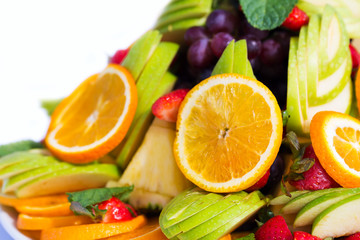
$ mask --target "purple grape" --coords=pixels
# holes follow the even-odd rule
[[[210,32],[214,34],[220,32],[226,32],[231,33],[233,32],[235,28],[236,20],[235,16],[231,13],[227,11],[221,9],[217,9],[212,12],[207,18],[206,22],[206,26]]]
[[[254,36],[252,35],[246,35],[241,38],[241,39],[245,39],[247,43],[248,58],[251,59],[255,58],[260,55],[261,51],[261,41]]]
[[[268,65],[272,65],[281,64],[283,61],[286,55],[284,53],[280,43],[273,39],[267,39],[262,43],[262,47],[261,51],[260,58],[263,64]]]
[[[209,35],[205,28],[200,26],[196,26],[188,29],[187,30],[184,35],[184,39],[186,44],[190,46],[191,44],[200,39],[205,38],[209,38]]]
[[[285,163],[283,159],[279,154],[275,159],[271,167],[270,168],[270,175],[268,179],[267,184],[261,190],[262,192],[267,194],[268,193],[275,188],[277,184],[281,181],[282,177],[285,167]]]
[[[260,30],[255,28],[251,25],[248,23],[246,19],[243,19],[241,23],[241,31],[243,36],[248,35],[252,35],[256,37],[256,38],[262,40],[269,36],[269,31],[265,30]]]
[[[260,57],[255,57],[257,58],[253,58],[249,60],[252,67],[253,71],[255,75],[260,71],[261,67],[261,62],[259,58]]]
[[[276,40],[276,41],[280,43],[283,50],[282,51],[286,54],[284,55],[288,56],[289,50],[290,40],[291,36],[288,32],[284,31],[276,31],[272,36],[272,38]]]
[[[234,37],[228,33],[226,32],[218,32],[220,33],[216,33],[211,41],[211,48],[216,57],[218,57],[219,58],[222,54],[227,45],[233,40],[234,40]]]
[[[189,63],[191,66],[200,68],[208,66],[214,61],[215,57],[211,49],[209,40],[207,39],[199,39],[190,46],[187,53],[187,59]]]

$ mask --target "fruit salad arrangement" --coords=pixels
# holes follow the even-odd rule
[[[42,103],[51,118],[47,133],[42,142],[26,140],[0,146],[0,177],[2,184],[0,203],[18,211],[16,226],[19,230],[34,239],[254,239],[360,239],[360,124],[358,110],[360,103],[360,76],[358,72],[360,55],[354,46],[354,39],[360,38],[360,0],[273,0],[263,1],[241,0],[174,0],[169,2],[153,28],[142,35],[129,48],[118,50],[110,59],[108,65],[102,72],[92,75],[62,100]]]

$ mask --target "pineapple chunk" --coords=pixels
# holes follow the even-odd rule
[[[174,197],[192,185],[184,176],[179,169],[175,161],[173,153],[173,145],[175,137],[175,124],[171,123],[155,118],[147,132],[142,143],[124,172],[119,181],[119,186],[130,185],[134,185],[134,190],[130,197],[130,201],[136,208],[148,208],[148,206],[156,206],[160,209],[164,206]]]

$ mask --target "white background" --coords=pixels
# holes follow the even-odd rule
[[[152,27],[163,8],[169,0],[63,0],[59,1],[47,0],[0,0],[0,144],[26,139],[41,140],[46,132],[49,120],[44,110],[40,106],[40,100],[61,98],[69,94],[81,82],[91,75],[100,71],[106,66],[108,58],[118,49],[126,48],[146,31]]]

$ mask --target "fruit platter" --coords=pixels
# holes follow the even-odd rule
[[[105,68],[92,74],[61,99],[43,101],[42,106],[49,119],[47,130],[41,141],[25,139],[0,145],[1,213],[0,218],[3,225],[12,220],[16,228],[12,230],[26,239],[85,239],[156,239],[262,240],[269,239],[304,240],[333,239],[360,239],[360,73],[360,0],[272,0],[264,1],[242,0],[169,0],[151,29],[140,35],[127,47],[112,53]]]

